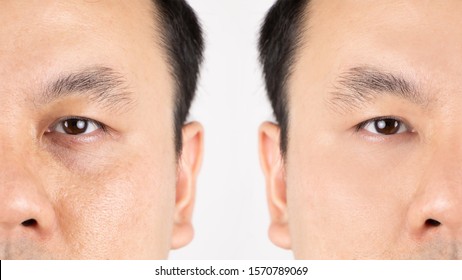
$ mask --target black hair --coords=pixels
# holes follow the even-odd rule
[[[159,20],[161,24],[161,42],[167,53],[167,59],[171,69],[170,70],[176,82],[174,117],[175,147],[177,154],[180,154],[182,149],[182,127],[187,118],[192,101],[195,95],[200,70],[200,66],[203,60],[204,44],[202,29],[195,13],[185,0],[153,0],[155,8],[158,12]]]
[[[296,53],[300,47],[304,30],[302,27],[305,21],[309,0],[278,0],[271,8],[266,16],[260,31],[259,46],[259,58],[263,68],[263,72],[268,96],[270,100],[276,120],[280,127],[281,131],[280,148],[283,156],[287,150],[289,118],[288,105],[287,82],[291,74],[296,57]]]

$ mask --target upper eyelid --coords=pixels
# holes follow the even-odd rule
[[[95,120],[87,117],[77,116],[64,116],[66,117],[62,117],[56,120],[55,123],[61,122],[66,120],[73,119],[78,119],[82,120],[98,122],[98,121]]]

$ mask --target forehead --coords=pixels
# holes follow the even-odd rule
[[[39,1],[12,0],[3,0],[0,12],[0,23],[2,27],[0,35],[6,38],[10,36],[9,40],[2,40],[2,46],[5,50],[12,45],[17,48],[32,42],[50,46],[54,44],[72,44],[84,39],[90,44],[93,39],[101,42],[109,40],[125,43],[135,39],[139,40],[145,38],[152,39],[156,24],[154,20],[153,7],[148,0],[124,1],[113,1],[109,0],[99,1],[72,0],[66,1],[47,0]],[[139,43],[147,41],[143,40]]]
[[[370,64],[395,68],[399,70],[403,68],[411,68],[421,72],[439,72],[458,76],[462,73],[459,66],[462,61],[462,28],[458,28],[462,25],[462,1],[443,1],[378,1],[356,0],[328,1],[314,0],[310,4],[309,20],[306,24],[304,39],[305,44],[300,53],[301,59],[306,63],[324,64],[328,69],[344,69],[353,65]]]
[[[79,0],[43,0],[39,1],[15,0],[1,0],[2,8],[0,11],[0,21],[7,26],[21,28],[25,31],[30,29],[34,23],[36,28],[41,28],[45,27],[57,30],[59,25],[63,28],[79,27],[82,28],[97,28],[98,31],[104,27],[108,30],[117,31],[112,28],[118,28],[135,27],[142,28],[147,25],[153,24],[152,13],[154,7],[151,0],[132,0],[134,1],[122,0],[118,1],[112,0],[91,1]]]
[[[295,119],[304,116],[314,108],[324,108],[330,92],[334,91],[342,74],[352,68],[368,66],[404,77],[415,82],[428,99],[438,100],[438,104],[462,104],[462,83],[460,79],[462,72],[462,30],[462,1],[378,1],[356,0],[328,1],[312,0],[307,10],[308,19],[304,24],[302,44],[298,52],[288,86],[291,118]]]
[[[24,0],[1,0],[0,16],[0,74],[5,74],[11,78],[15,75],[19,78],[39,76],[52,76],[63,69],[85,67],[92,64],[106,65],[128,73],[136,74],[140,68],[150,65],[155,66],[157,72],[161,72],[164,65],[162,60],[163,52],[158,43],[158,26],[152,0],[138,0],[132,1],[124,0],[110,1],[68,0],[64,1],[50,0],[32,1]]]

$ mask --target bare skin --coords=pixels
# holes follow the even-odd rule
[[[267,179],[268,198],[272,220],[269,233],[272,241],[283,248],[292,249],[297,259],[462,259],[462,171],[460,164],[462,157],[461,107],[462,43],[462,3],[458,1],[324,1],[314,0],[311,6],[310,19],[304,25],[308,28],[289,82],[289,143],[286,157],[282,158],[279,148],[279,126],[269,123],[263,124],[260,131],[261,162]]]
[[[191,220],[196,178],[202,158],[202,127],[196,122],[183,127],[183,154],[178,158],[174,144],[173,115],[174,81],[167,66],[165,50],[159,44],[159,24],[156,20],[155,9],[150,0],[128,1],[34,1],[2,0],[0,12],[0,152],[0,259],[165,259],[170,249],[185,246],[193,237]],[[83,81],[90,78],[90,86]]]

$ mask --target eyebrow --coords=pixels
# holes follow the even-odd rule
[[[347,113],[355,110],[359,110],[379,97],[385,95],[390,95],[399,97],[420,106],[426,106],[429,101],[419,90],[419,88],[414,81],[405,79],[402,75],[380,70],[377,68],[365,66],[351,68],[341,74],[333,85],[334,90],[330,92],[328,103],[335,111],[339,111],[343,113]]]
[[[129,89],[128,83],[122,74],[109,67],[99,66],[92,66],[73,72],[60,75],[58,78],[46,84],[44,92],[39,98],[38,103],[42,105],[50,103],[61,98],[72,96],[83,96],[100,106],[105,110],[119,112],[122,110],[130,108],[134,101],[133,93]]]

